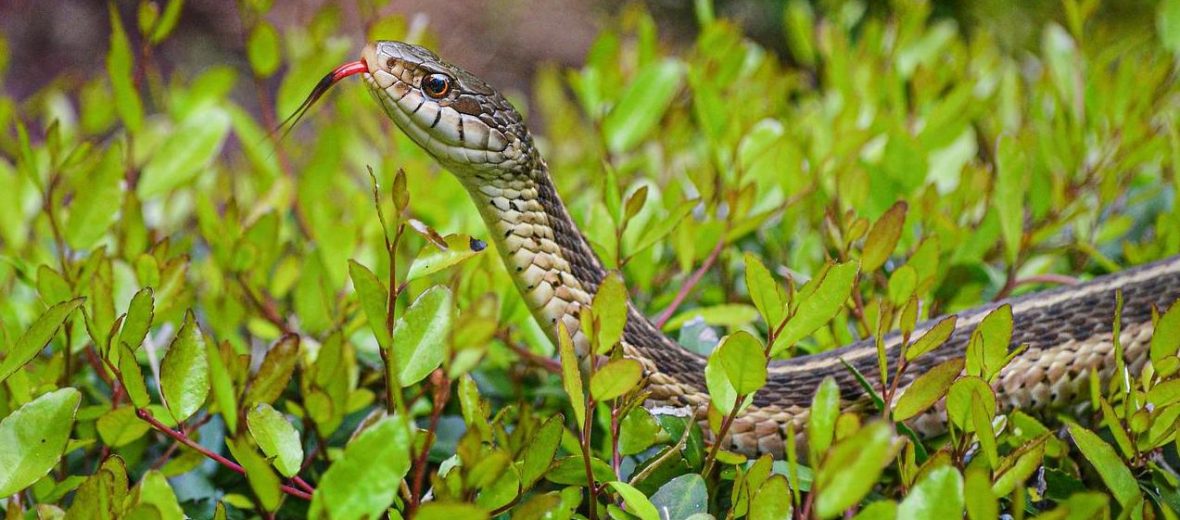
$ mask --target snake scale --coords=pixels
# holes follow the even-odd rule
[[[568,213],[554,186],[547,167],[521,117],[505,98],[478,77],[444,61],[422,46],[384,40],[365,47],[362,60],[346,64],[324,80],[329,84],[347,75],[362,74],[379,103],[399,128],[460,180],[474,200],[517,287],[533,313],[554,339],[559,321],[572,332],[576,344],[585,350],[586,339],[580,331],[579,310],[588,305],[607,272]],[[900,382],[900,389],[938,363],[963,356],[972,331],[990,310],[1007,303],[1013,308],[1014,328],[1010,349],[1027,344],[1028,348],[1004,368],[993,385],[1001,408],[1043,411],[1067,407],[1085,397],[1091,369],[1108,381],[1116,366],[1112,337],[1116,291],[1121,289],[1124,300],[1120,338],[1131,374],[1140,374],[1148,357],[1153,307],[1164,310],[1180,297],[1180,256],[1086,282],[997,302],[959,314],[955,331],[941,347],[917,359]],[[870,339],[819,354],[771,362],[767,383],[721,441],[722,447],[747,454],[769,453],[782,458],[786,428],[802,429],[815,388],[826,377],[833,377],[840,387],[842,404],[846,409],[869,409],[869,399],[841,359],[873,380],[878,371],[876,343]],[[651,402],[693,409],[699,419],[705,417],[709,401],[703,374],[706,359],[678,346],[630,304],[622,343],[625,355],[639,361],[645,370]],[[945,426],[945,413],[936,408],[908,422],[922,434],[937,434]],[[884,339],[891,362],[898,360],[899,339],[896,335]],[[914,338],[934,324],[934,320],[919,325]]]

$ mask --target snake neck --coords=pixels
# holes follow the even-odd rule
[[[580,309],[589,305],[598,286],[605,275],[601,262],[572,220],[553,183],[544,160],[534,151],[515,169],[495,172],[479,172],[465,179],[464,185],[475,200],[505,266],[534,317],[541,323],[550,339],[557,341],[557,323],[563,323],[570,332],[580,352],[584,352],[586,340],[580,329]]]

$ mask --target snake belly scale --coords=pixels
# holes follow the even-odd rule
[[[511,276],[535,317],[554,339],[559,321],[571,332],[582,352],[587,340],[580,331],[579,311],[589,304],[606,271],[564,206],[522,117],[506,99],[479,78],[443,60],[424,47],[385,40],[366,46],[362,56],[368,72],[363,75],[377,101],[400,129],[461,180],[475,202]],[[1071,286],[1009,299],[958,314],[956,329],[943,346],[917,359],[899,383],[902,389],[917,376],[943,361],[963,356],[972,331],[989,311],[1004,303],[1012,306],[1014,324],[1011,348],[1029,347],[1002,370],[994,386],[999,404],[1003,409],[1046,410],[1075,404],[1084,393],[1092,370],[1108,381],[1116,365],[1112,336],[1116,291],[1121,290],[1124,298],[1120,340],[1125,350],[1126,366],[1137,375],[1147,361],[1153,308],[1165,309],[1180,297],[1180,256]],[[807,411],[818,383],[830,375],[838,382],[844,409],[869,409],[870,401],[843,362],[852,365],[872,381],[878,372],[876,343],[870,339],[820,354],[770,362],[768,382],[733,425],[721,447],[748,454],[768,453],[782,458],[786,428],[800,429],[807,421]],[[625,354],[643,364],[652,402],[692,408],[699,418],[704,418],[709,402],[703,375],[705,359],[678,346],[630,305],[622,343]],[[920,433],[937,434],[945,422],[937,408],[908,422]],[[884,338],[890,364],[898,359],[899,337]],[[936,322],[919,323],[915,338]]]

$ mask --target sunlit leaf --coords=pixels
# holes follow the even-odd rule
[[[285,477],[291,477],[299,473],[303,460],[303,450],[299,434],[291,424],[277,411],[268,404],[264,402],[253,406],[247,413],[247,424],[253,437],[267,458],[272,460],[276,469]]]
[[[186,314],[184,322],[172,342],[161,363],[160,372],[160,380],[161,394],[168,409],[174,419],[179,423],[189,418],[203,405],[210,390],[210,382],[207,352],[203,335],[195,321],[195,317],[191,311]]]
[[[395,326],[392,341],[392,352],[400,375],[399,380],[403,386],[415,384],[423,379],[440,366],[448,351],[453,315],[453,301],[450,290],[444,286],[435,286],[420,295],[398,320]]]
[[[597,369],[591,378],[590,385],[590,393],[592,398],[598,401],[610,400],[620,396],[633,389],[640,381],[643,371],[639,362],[632,359],[617,359]]]
[[[367,428],[348,443],[340,457],[332,463],[324,473],[313,494],[309,517],[317,517],[324,512],[334,518],[376,518],[393,502],[401,480],[410,469],[411,441],[409,426],[401,417],[386,417]]]
[[[0,496],[9,496],[32,484],[45,475],[55,466],[61,457],[68,441],[82,396],[75,388],[63,388],[43,395],[25,404],[0,421]]]

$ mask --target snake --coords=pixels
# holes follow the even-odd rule
[[[579,316],[589,306],[608,272],[562,202],[548,167],[520,113],[502,94],[472,73],[445,61],[423,46],[397,41],[376,41],[365,46],[360,60],[344,64],[325,77],[309,101],[345,76],[361,75],[385,113],[404,134],[456,177],[472,198],[519,293],[550,339],[557,343],[559,325],[564,325],[582,356],[589,344]],[[1009,305],[1013,321],[1009,352],[1022,349],[991,381],[1000,410],[1049,411],[1084,404],[1093,372],[1108,382],[1120,365],[1133,376],[1141,373],[1148,362],[1154,315],[1180,298],[1180,257],[1173,257],[1069,285],[1001,300],[958,313],[953,332],[939,347],[917,358],[897,381],[902,394],[917,377],[943,362],[963,357],[976,328],[992,310]],[[877,340],[867,338],[833,350],[768,362],[767,381],[717,441],[721,448],[748,455],[784,456],[789,430],[804,432],[816,388],[828,377],[836,381],[842,410],[872,411],[871,395],[857,379],[856,371],[872,382],[880,372]],[[704,375],[707,358],[682,347],[628,301],[621,345],[624,355],[642,364],[649,406],[686,407],[698,421],[705,421],[711,403]],[[946,405],[938,405],[906,422],[921,435],[937,435],[946,429]],[[896,368],[904,338],[894,332],[881,338],[890,372]],[[1119,292],[1122,300],[1119,333],[1123,359],[1117,360],[1113,325]],[[918,337],[941,320],[936,318],[917,324],[912,337]]]

